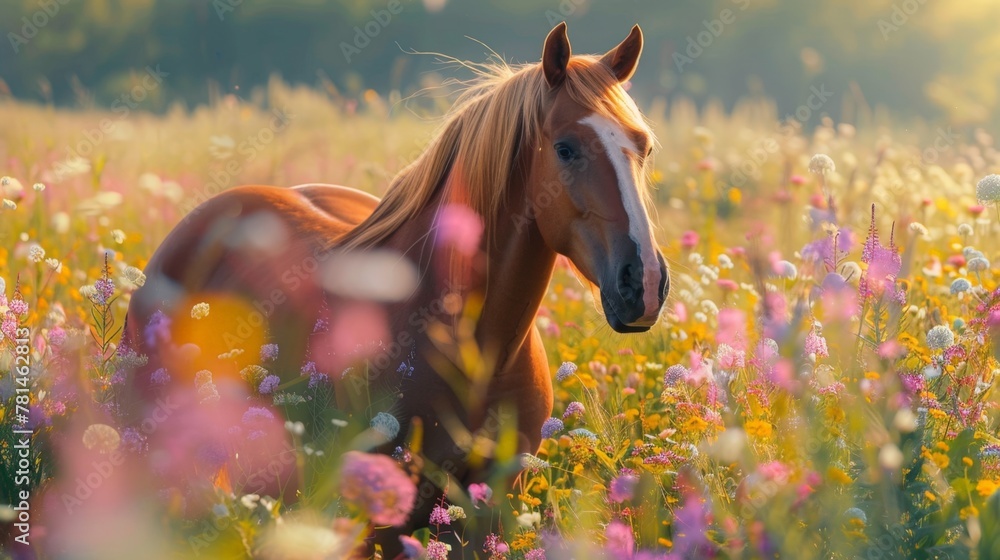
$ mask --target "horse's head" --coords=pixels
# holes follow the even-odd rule
[[[603,307],[610,327],[619,332],[645,332],[656,322],[668,290],[668,271],[663,257],[656,245],[644,201],[647,196],[646,169],[655,141],[641,114],[621,85],[632,76],[640,57],[643,40],[639,26],[634,27],[626,40],[602,57],[572,57],[564,22],[552,30],[545,41],[541,69],[549,88],[548,105],[544,110],[538,150],[529,170],[528,192],[540,232],[550,248],[568,257],[587,279],[599,287]]]

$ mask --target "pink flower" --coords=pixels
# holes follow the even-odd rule
[[[716,359],[719,367],[725,370],[733,370],[745,367],[745,351],[735,349],[727,344],[720,344],[716,353]]]
[[[439,506],[435,506],[431,513],[429,520],[429,523],[433,525],[450,525],[451,520],[446,509]]]
[[[720,278],[716,282],[717,286],[721,289],[726,292],[734,292],[739,289],[739,285],[733,280]]]
[[[474,483],[468,486],[468,492],[474,506],[478,509],[478,504],[481,503],[487,505],[493,494],[493,492],[490,486],[484,483]]]
[[[468,256],[474,255],[478,250],[484,228],[483,221],[476,212],[466,205],[452,203],[442,207],[438,214],[436,239],[438,244],[454,246],[459,253]]]
[[[745,312],[739,309],[731,308],[727,308],[719,311],[717,318],[718,324],[718,330],[716,334],[716,339],[718,343],[727,345],[737,350],[744,350],[746,343],[745,333],[747,329],[747,320]]]
[[[683,232],[681,238],[681,244],[684,249],[692,249],[698,244],[699,240],[699,236],[696,231],[688,230]]]
[[[629,558],[634,554],[635,548],[634,537],[631,528],[620,521],[611,521],[605,531],[605,536],[607,540],[605,550],[610,553],[616,558]]]
[[[391,458],[381,455],[350,451],[344,454],[344,464],[341,472],[340,491],[344,499],[365,511],[369,518],[376,524],[398,526],[405,523],[413,506],[416,495],[416,487],[410,479]]]
[[[828,357],[829,355],[826,339],[812,330],[806,337],[804,345],[805,353],[807,354],[814,354],[818,357]]]

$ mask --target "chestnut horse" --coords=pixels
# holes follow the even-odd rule
[[[147,282],[130,300],[125,343],[150,357],[135,377],[138,386],[149,386],[154,369],[209,370],[220,380],[260,361],[256,351],[264,343],[277,343],[279,356],[267,370],[296,377],[306,359],[333,374],[338,407],[368,422],[380,413],[381,450],[390,452],[422,433],[419,456],[458,487],[480,480],[491,446],[469,445],[469,439],[492,441],[506,427],[516,427],[519,453],[535,453],[541,441],[540,428],[551,413],[553,393],[549,364],[534,320],[560,254],[597,288],[608,324],[619,333],[645,332],[656,323],[668,288],[668,270],[651,231],[645,173],[655,140],[649,126],[622,86],[635,72],[644,41],[639,26],[605,56],[572,56],[564,22],[546,37],[541,63],[512,67],[498,62],[474,67],[481,77],[460,96],[425,153],[395,176],[383,200],[342,186],[308,185],[291,188],[248,186],[231,189],[205,202],[171,232],[146,266]],[[431,499],[421,494],[406,526],[374,531],[387,559],[400,552],[398,536],[428,524],[428,515],[440,494],[438,478]],[[143,328],[167,316],[172,322],[171,347],[164,351]],[[190,317],[193,304],[210,302],[209,316],[199,322]],[[366,373],[334,370],[356,363],[359,356],[367,361]],[[176,373],[173,383],[192,383],[192,374]]]

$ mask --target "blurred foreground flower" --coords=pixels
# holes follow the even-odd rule
[[[363,510],[370,520],[378,525],[388,525],[397,526],[405,523],[413,506],[416,495],[416,488],[413,483],[390,457],[351,451],[344,454],[344,463],[340,477],[340,488],[343,498]]]

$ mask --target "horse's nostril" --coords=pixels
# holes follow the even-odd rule
[[[642,282],[641,271],[637,272],[636,268],[630,263],[622,266],[619,271],[618,286],[618,291],[624,302],[629,305],[633,305],[637,304],[641,296]]]

